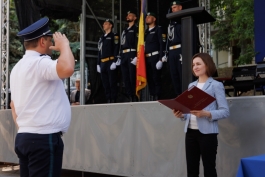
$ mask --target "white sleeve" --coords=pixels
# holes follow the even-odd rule
[[[38,70],[40,74],[40,77],[46,80],[60,80],[59,76],[58,76],[56,68],[57,64],[57,60],[53,60],[49,57],[42,57],[39,61],[38,66]]]

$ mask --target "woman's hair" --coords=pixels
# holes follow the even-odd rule
[[[191,64],[193,75],[196,76],[194,72],[193,71],[193,60],[197,57],[201,58],[204,63],[206,66],[206,73],[208,77],[212,77],[216,72],[216,68],[215,63],[214,63],[212,58],[209,54],[205,53],[199,53],[195,54],[192,58],[192,66]]]

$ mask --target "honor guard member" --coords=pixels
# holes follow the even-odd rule
[[[156,25],[156,16],[153,12],[148,12],[145,20],[148,27],[145,32],[145,57],[146,61],[147,81],[151,97],[153,101],[157,100],[161,94],[161,74],[162,62],[163,52],[165,48],[166,36],[166,34],[163,34],[162,29],[160,26]]]
[[[181,35],[181,24],[172,20],[171,21],[168,27],[168,49],[167,47],[168,53],[168,59],[171,77],[174,89],[176,96],[180,95],[182,92],[182,67],[181,40],[182,42]],[[171,8],[172,12],[176,12],[182,10],[182,6],[180,1],[176,0],[171,3]],[[163,62],[167,61],[166,57],[163,57]]]
[[[99,53],[98,54],[98,60],[97,71],[102,74],[101,75],[102,82],[104,87],[105,91],[106,98],[108,103],[114,103],[116,102],[117,94],[117,74],[116,67],[117,57],[119,53],[119,36],[116,34],[112,32],[113,25],[114,25],[112,21],[110,19],[106,19],[104,23],[103,24],[103,30],[106,32],[100,38],[98,44]]]
[[[135,24],[137,17],[135,13],[128,10],[126,20],[128,22],[129,26],[125,29],[123,30],[121,38],[121,48],[120,52],[121,58],[120,60],[119,58],[116,64],[121,65],[121,69],[123,78],[123,83],[124,81],[127,96],[131,98],[129,99],[134,102],[139,100],[138,99],[136,95],[136,71],[137,53],[136,48],[137,50],[138,36],[138,28]]]
[[[61,175],[62,159],[64,146],[61,135],[67,131],[71,120],[71,108],[63,84],[62,79],[70,77],[74,73],[75,61],[68,40],[65,35],[58,32],[52,34],[49,29],[48,23],[49,19],[45,17],[16,34],[24,39],[24,46],[26,50],[24,56],[13,68],[10,77],[10,86],[12,94],[11,103],[12,115],[14,120],[18,127],[18,132],[15,141],[15,151],[19,159],[21,177],[35,176],[42,177],[54,176],[58,177]],[[52,60],[50,56],[53,50],[61,52],[58,60]],[[52,38],[56,44],[53,44]]]

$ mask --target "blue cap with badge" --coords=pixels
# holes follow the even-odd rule
[[[32,24],[18,33],[17,36],[25,38],[24,39],[24,41],[28,41],[36,39],[42,36],[52,36],[51,30],[50,30],[48,25],[49,19],[50,18],[45,17],[41,19]]]

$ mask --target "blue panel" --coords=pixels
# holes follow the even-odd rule
[[[263,0],[254,0],[254,9],[255,27],[255,51],[259,53],[256,56],[256,63],[262,61],[265,56],[265,10],[264,12],[265,5],[265,1]]]

